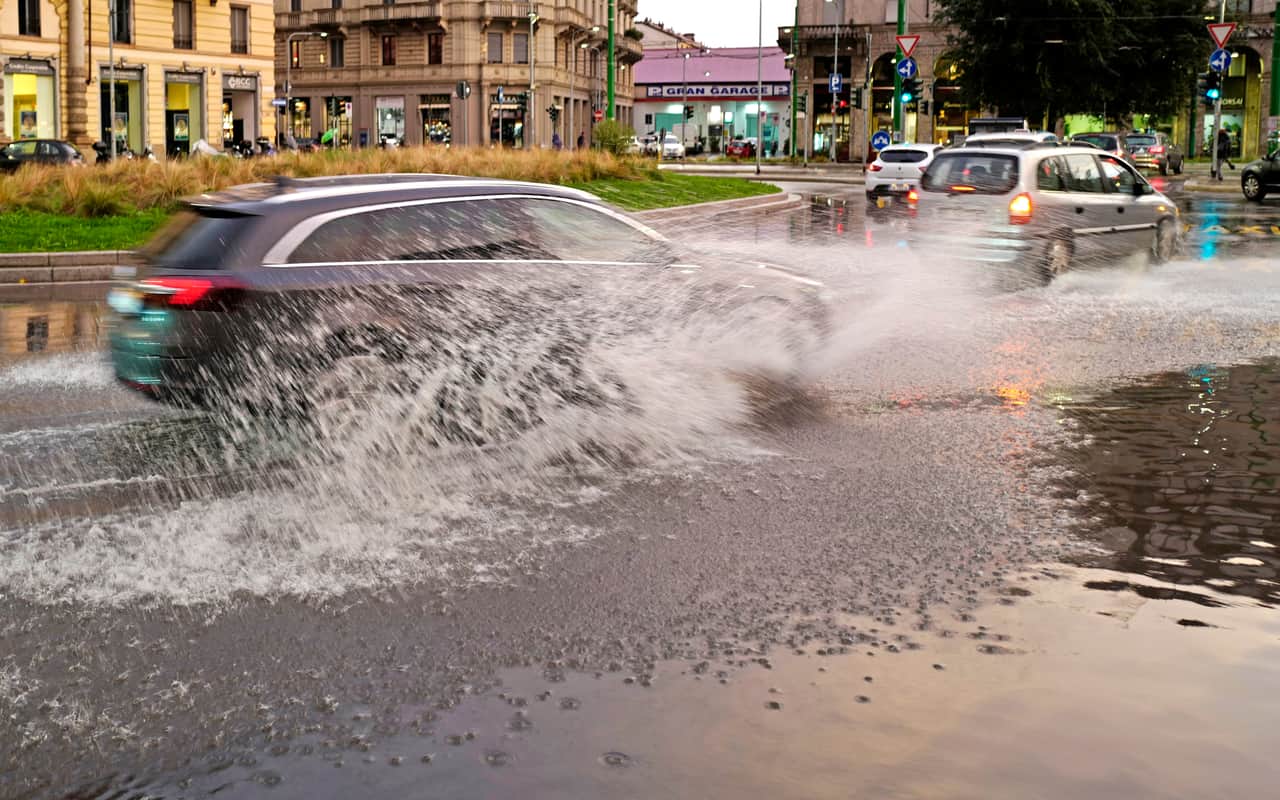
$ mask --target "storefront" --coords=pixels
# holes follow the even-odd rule
[[[401,96],[377,96],[375,100],[375,107],[377,138],[375,144],[382,145],[400,146],[404,144],[405,132],[405,98]]]
[[[285,134],[298,138],[307,138],[313,136],[312,123],[312,98],[306,97],[293,97],[292,106],[286,123]]]
[[[319,141],[326,146],[335,147],[351,147],[352,141],[353,97],[349,96],[331,96],[324,99],[324,129],[319,136]],[[368,142],[361,142],[363,147]]]
[[[511,97],[504,95],[500,104],[498,94],[491,95],[489,116],[490,122],[490,144],[521,149],[523,145],[524,113]]]
[[[420,95],[419,111],[424,143],[445,144],[450,144],[452,140],[451,111],[451,96],[446,93],[441,94],[427,95]]]
[[[126,148],[140,154],[144,147],[144,100],[145,96],[144,72],[142,68],[130,68],[115,67],[113,80],[110,67],[100,67],[100,141],[109,143],[113,135],[118,150]],[[114,92],[114,118],[111,105]]]
[[[203,114],[203,89],[204,73],[198,72],[166,71],[164,75],[165,85],[165,152],[170,156],[184,156],[190,153],[193,142],[205,137]]]
[[[259,118],[258,75],[223,75],[223,108],[222,135],[224,148],[246,141],[253,142],[259,137]]]
[[[48,60],[21,58],[11,58],[4,65],[4,97],[6,106],[3,117],[6,121],[5,135],[15,140],[37,138],[57,138],[57,75],[53,63]]]

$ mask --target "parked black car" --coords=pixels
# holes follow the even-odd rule
[[[620,300],[623,310],[668,289],[697,295],[693,308],[737,309],[758,301],[793,317],[815,347],[826,332],[819,283],[776,268],[690,261],[659,235],[586,193],[549,185],[430,175],[368,175],[294,180],[244,187],[196,200],[141,253],[145,265],[108,295],[113,314],[110,344],[116,375],[126,385],[163,402],[238,410],[303,412],[320,391],[370,392],[409,381],[402,369],[407,362],[440,357],[439,349],[465,350],[498,326],[520,323],[554,341],[562,330],[566,340],[518,367],[556,376],[549,390],[569,399],[588,392],[579,383],[588,380],[573,363],[578,332],[553,317],[566,303],[595,314],[597,308],[574,299],[599,282],[637,281]],[[465,370],[479,381],[490,367]],[[466,403],[455,396],[441,404]]]
[[[1084,144],[1096,147],[1134,165],[1134,161],[1131,151],[1127,134],[1119,132],[1092,132],[1071,136],[1070,144]]]
[[[11,172],[15,171],[24,164],[65,164],[84,165],[84,160],[79,151],[72,145],[63,141],[48,139],[28,139],[13,142],[0,150],[0,171]]]
[[[1161,175],[1166,175],[1171,171],[1176,175],[1183,173],[1184,154],[1179,146],[1163,133],[1144,133],[1136,132],[1127,134],[1126,140],[1133,161],[1138,167],[1146,169],[1157,169]]]
[[[1280,192],[1280,152],[1263,157],[1244,166],[1241,175],[1241,187],[1244,197],[1251,201],[1261,201],[1267,194]]]

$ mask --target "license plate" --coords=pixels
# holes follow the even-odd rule
[[[909,184],[891,184],[891,190],[895,192],[906,192],[909,188]]]
[[[136,291],[129,289],[112,289],[107,295],[107,303],[113,310],[122,315],[139,315],[142,310],[142,295]]]

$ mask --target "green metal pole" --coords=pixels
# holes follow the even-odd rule
[[[894,130],[899,133],[903,132],[903,110],[901,104],[902,78],[895,68],[893,106],[893,120]],[[904,35],[908,32],[907,25],[907,0],[897,0],[897,35]],[[899,61],[906,56],[899,46],[896,48]]]
[[[1273,68],[1271,80],[1270,116],[1280,116],[1280,82],[1274,74],[1275,65],[1280,63],[1280,4],[1277,4],[1275,15],[1273,34],[1272,62]]]
[[[616,69],[615,35],[616,17],[616,0],[608,0],[608,50],[607,73],[607,101],[606,118],[612,121],[615,117],[615,91]]]
[[[791,48],[792,58],[790,126],[790,150],[789,155],[792,159],[796,156],[798,135],[797,130],[798,92],[798,73],[799,67],[798,42],[799,1],[797,0],[795,14],[795,19],[792,29],[792,44]]]

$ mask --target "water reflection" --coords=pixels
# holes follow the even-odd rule
[[[91,290],[64,291],[55,297],[49,292],[40,290],[25,292],[15,288],[0,294],[0,368],[39,355],[102,349],[105,345],[103,289],[94,286]]]
[[[1280,419],[1280,362],[1222,368],[1201,365],[1183,372],[1165,374],[1143,384],[1120,389],[1089,404],[1065,409],[1080,424],[1089,444],[1079,452],[1079,482],[1071,488],[1083,494],[1087,511],[1103,523],[1097,536],[1107,552],[1087,560],[1090,564],[1156,579],[1169,588],[1141,586],[1122,580],[1091,585],[1095,589],[1131,590],[1148,597],[1175,597],[1213,605],[1212,593],[1195,591],[1195,587],[1256,599],[1270,606],[1280,600]]]

